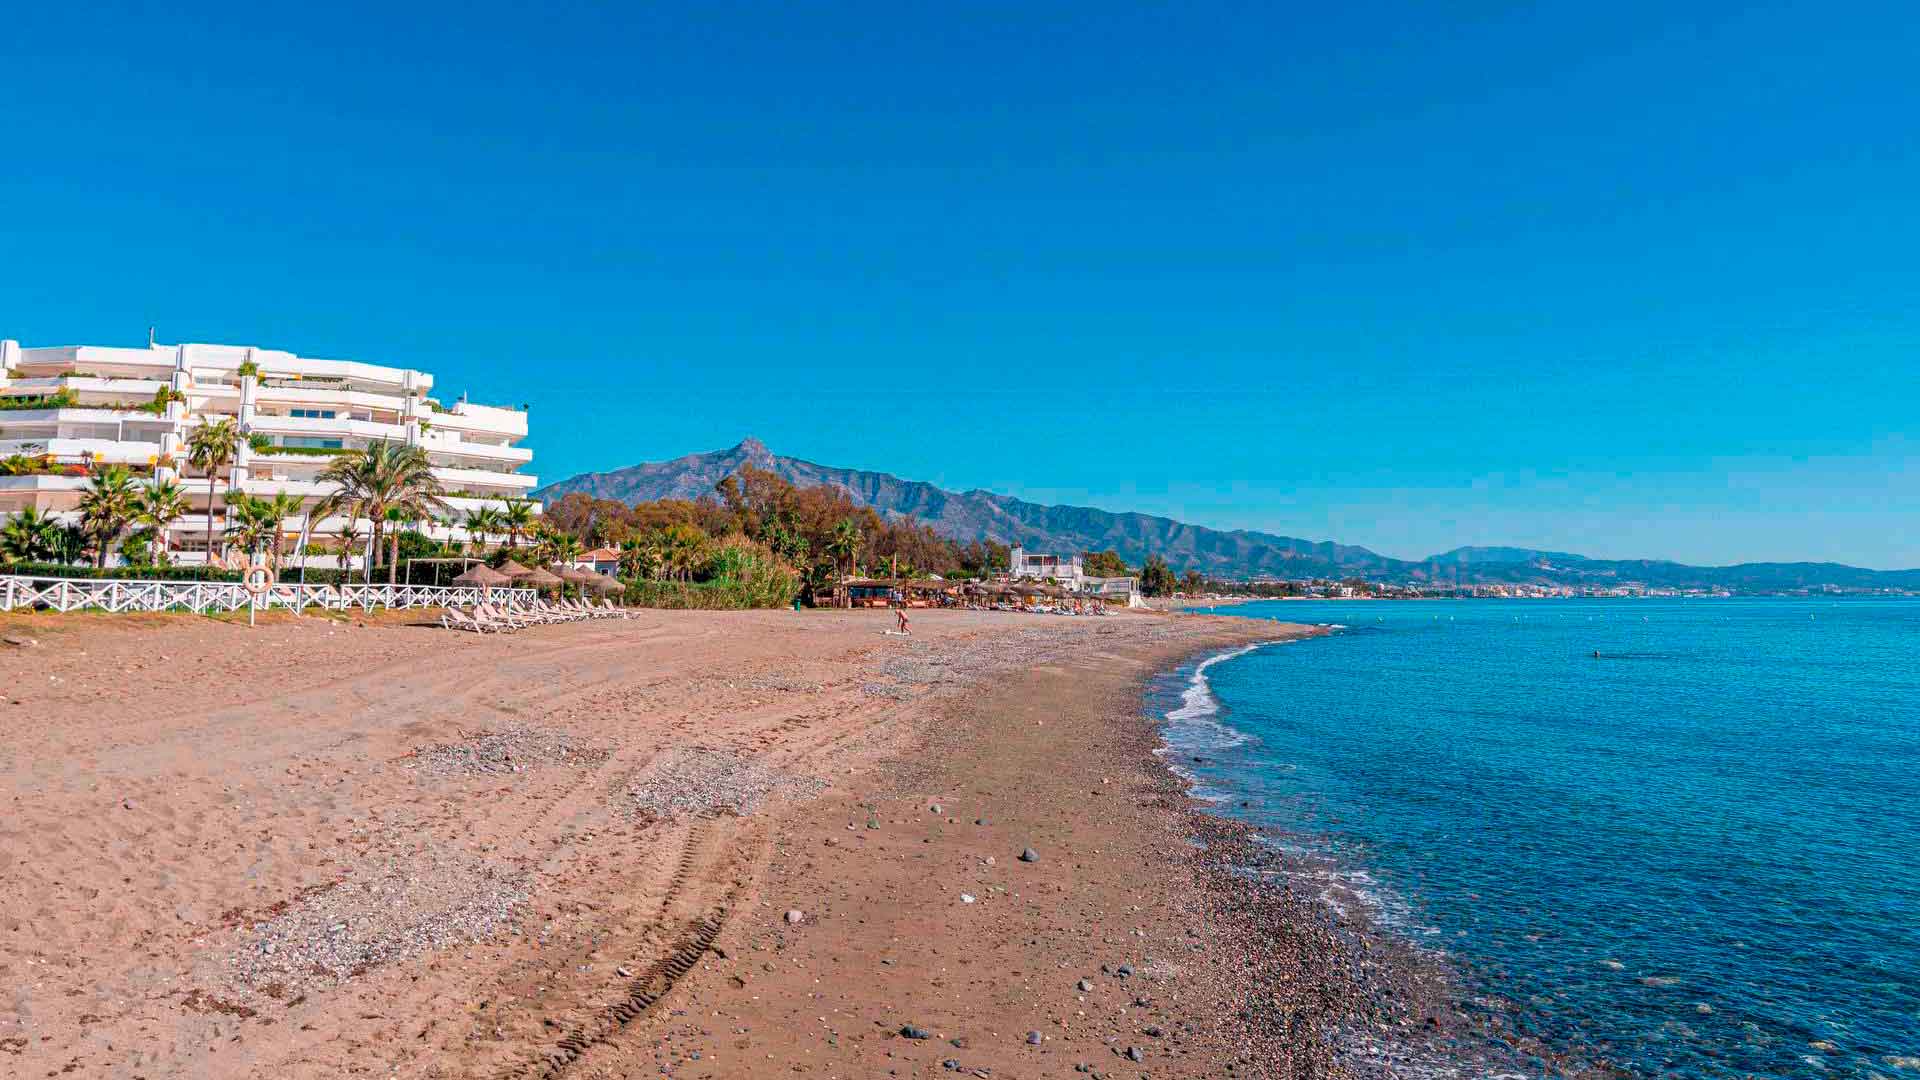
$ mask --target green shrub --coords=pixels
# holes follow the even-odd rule
[[[256,451],[264,455],[335,456],[350,452],[345,448],[270,445],[264,449]]]
[[[619,595],[618,600],[627,606],[688,610],[741,610],[784,606],[792,601],[789,594],[784,601],[769,602],[766,596],[735,582],[704,582],[700,583],[642,580],[626,580],[626,592]]]
[[[169,565],[120,566],[101,568],[84,565],[53,563],[16,562],[0,564],[0,573],[31,577],[47,577],[80,580],[113,580],[211,582],[240,582],[244,576],[242,571],[216,567]],[[343,571],[331,568],[308,568],[305,583],[315,585],[342,583]],[[296,566],[282,569],[281,580],[289,582],[298,582],[301,574]]]
[[[70,389],[63,388],[51,394],[37,395],[21,395],[0,397],[0,410],[38,410],[70,407],[74,405],[76,397]]]

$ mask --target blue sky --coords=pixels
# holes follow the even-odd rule
[[[1702,562],[1800,558],[1919,566],[1920,193],[1920,15],[1898,4],[1625,4],[1603,6],[1460,4],[903,5],[455,6],[204,7],[189,17],[102,5],[40,5],[14,12],[0,54],[0,334],[30,345],[190,340],[236,342],[424,367],[448,390],[532,406],[536,471],[546,479],[726,446],[751,433],[782,453],[937,482],[1366,545],[1405,558],[1474,542]]]

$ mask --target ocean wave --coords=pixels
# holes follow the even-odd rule
[[[1256,643],[1210,656],[1197,664],[1180,696],[1180,705],[1164,714],[1166,725],[1162,735],[1167,749],[1185,752],[1227,749],[1246,744],[1250,736],[1217,719],[1223,706],[1212,691],[1207,672],[1215,664],[1249,654],[1267,643]],[[1191,782],[1194,778],[1176,769]]]

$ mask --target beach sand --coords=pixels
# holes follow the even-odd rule
[[[665,612],[481,638],[427,628],[417,612],[341,620],[277,616],[256,628],[191,617],[4,616],[0,630],[35,644],[0,646],[0,965],[11,975],[0,1003],[0,1074],[135,1077],[432,1077],[1061,1076],[1325,1075],[1332,1066],[1320,1031],[1353,1005],[1338,947],[1303,915],[1261,906],[1233,889],[1234,830],[1200,822],[1164,767],[1139,699],[1145,678],[1188,656],[1306,629],[1209,617],[1131,614],[1095,619],[917,611],[913,638],[883,636],[889,612]]]

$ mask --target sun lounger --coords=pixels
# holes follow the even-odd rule
[[[497,628],[483,623],[460,609],[449,607],[443,613],[441,624],[444,628],[480,633],[492,632]]]
[[[475,615],[483,618],[487,621],[511,630],[517,630],[533,624],[530,620],[519,618],[508,612],[495,607],[490,604],[482,604],[475,607]]]
[[[567,621],[542,604],[536,602],[532,604],[514,609],[514,614],[527,621],[535,623],[553,623]]]
[[[472,610],[458,613],[456,618],[470,624],[473,630],[484,633],[507,632],[517,628],[488,616],[478,604]]]
[[[567,608],[543,600],[537,603],[535,610],[542,617],[551,622],[568,622],[575,621],[580,618],[579,614]]]

